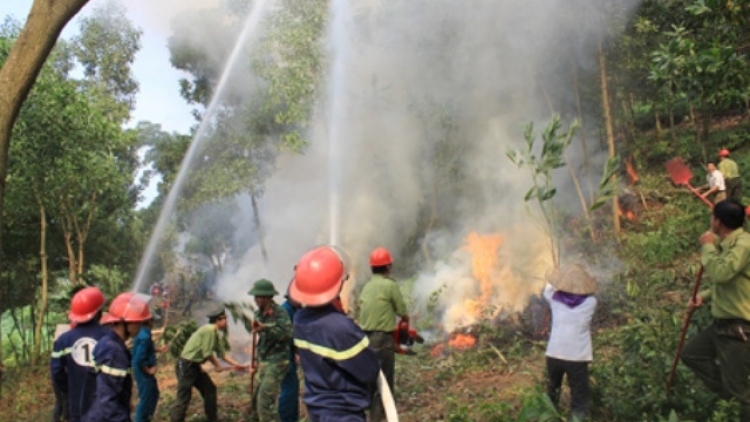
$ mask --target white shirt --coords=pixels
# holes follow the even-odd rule
[[[707,175],[707,180],[710,188],[717,187],[720,192],[724,191],[726,190],[725,186],[725,182],[723,174],[719,170],[715,170]]]
[[[568,361],[589,362],[593,360],[592,344],[590,328],[592,319],[597,302],[594,296],[587,297],[581,304],[572,308],[561,302],[551,299],[556,290],[552,285],[546,284],[543,294],[544,298],[549,302],[552,313],[552,324],[550,337],[545,356]]]

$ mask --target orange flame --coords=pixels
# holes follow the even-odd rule
[[[470,348],[475,345],[477,340],[474,336],[466,334],[455,334],[448,343],[451,348],[458,350],[465,350]]]
[[[498,234],[482,236],[475,232],[471,232],[466,239],[467,245],[463,248],[469,250],[472,255],[471,261],[473,277],[479,282],[481,295],[477,300],[468,300],[464,303],[467,313],[476,317],[480,317],[483,310],[485,310],[489,304],[493,291],[493,280],[498,273],[499,263],[498,251],[503,241],[502,237]]]
[[[636,215],[634,211],[631,209],[624,210],[621,204],[618,207],[618,214],[620,217],[624,217],[628,220],[630,221],[634,221],[636,219]]]
[[[446,344],[440,343],[433,348],[430,353],[430,356],[434,358],[441,356],[444,353],[445,345]]]
[[[628,177],[628,184],[632,186],[639,183],[640,179],[634,167],[633,162],[633,156],[631,155],[626,158],[625,163],[626,170]]]

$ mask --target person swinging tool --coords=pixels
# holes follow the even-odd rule
[[[395,280],[389,277],[393,260],[388,250],[379,246],[370,253],[370,265],[373,276],[365,285],[359,297],[358,304],[359,325],[369,338],[371,346],[377,354],[384,374],[391,392],[394,392],[394,381],[396,345],[393,334],[397,327],[397,317],[408,323],[409,318],[401,291]],[[381,422],[386,420],[385,411],[379,393],[375,392],[370,410],[369,418],[370,422]]]
[[[203,370],[201,366],[205,361],[210,361],[218,373],[224,369],[220,364],[217,357],[229,363],[237,370],[248,369],[250,365],[241,365],[226,354],[221,332],[227,327],[226,313],[224,306],[220,306],[208,313],[209,323],[204,325],[194,332],[187,341],[176,364],[177,388],[176,402],[170,413],[170,422],[184,422],[191,397],[193,387],[197,388],[204,400],[204,408],[208,422],[218,422],[217,388],[209,376]]]
[[[286,310],[274,302],[273,297],[278,294],[272,283],[264,278],[255,282],[253,287],[248,293],[255,297],[255,302],[258,307],[252,325],[253,332],[258,334],[259,339],[256,348],[257,363],[253,362],[250,375],[257,378],[254,388],[251,405],[250,422],[266,422],[279,421],[279,414],[278,403],[282,382],[287,373],[291,346],[290,341],[292,337],[292,324]]]
[[[309,251],[303,255],[296,266],[294,279],[289,289],[289,298],[301,305],[295,316],[293,332],[294,343],[298,350],[305,380],[305,390],[304,399],[311,422],[365,422],[365,410],[370,406],[371,392],[380,371],[379,360],[374,350],[369,347],[369,339],[355,323],[332,304],[339,295],[344,282],[348,278],[341,252],[330,246],[320,246]]]

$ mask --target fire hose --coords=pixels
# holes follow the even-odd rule
[[[378,377],[377,384],[387,421],[388,422],[399,422],[398,414],[393,396],[387,381],[382,371],[380,371]]]
[[[667,392],[668,394],[673,383],[677,365],[679,361],[681,350],[683,346],[687,330],[689,326],[692,315],[695,309],[691,308],[687,313],[683,325],[680,339],[669,377],[667,387]],[[691,297],[693,303],[695,303],[697,299],[697,294],[701,281],[704,270],[703,266],[701,266],[696,278]]]

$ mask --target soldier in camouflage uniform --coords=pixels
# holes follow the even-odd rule
[[[258,307],[253,324],[253,332],[257,332],[259,338],[256,351],[257,363],[253,363],[252,373],[256,378],[251,407],[250,422],[279,422],[278,401],[281,389],[281,385],[289,367],[290,343],[292,336],[292,323],[286,311],[272,300],[278,293],[270,281],[262,279],[256,281],[249,294],[255,297],[255,302]]]

